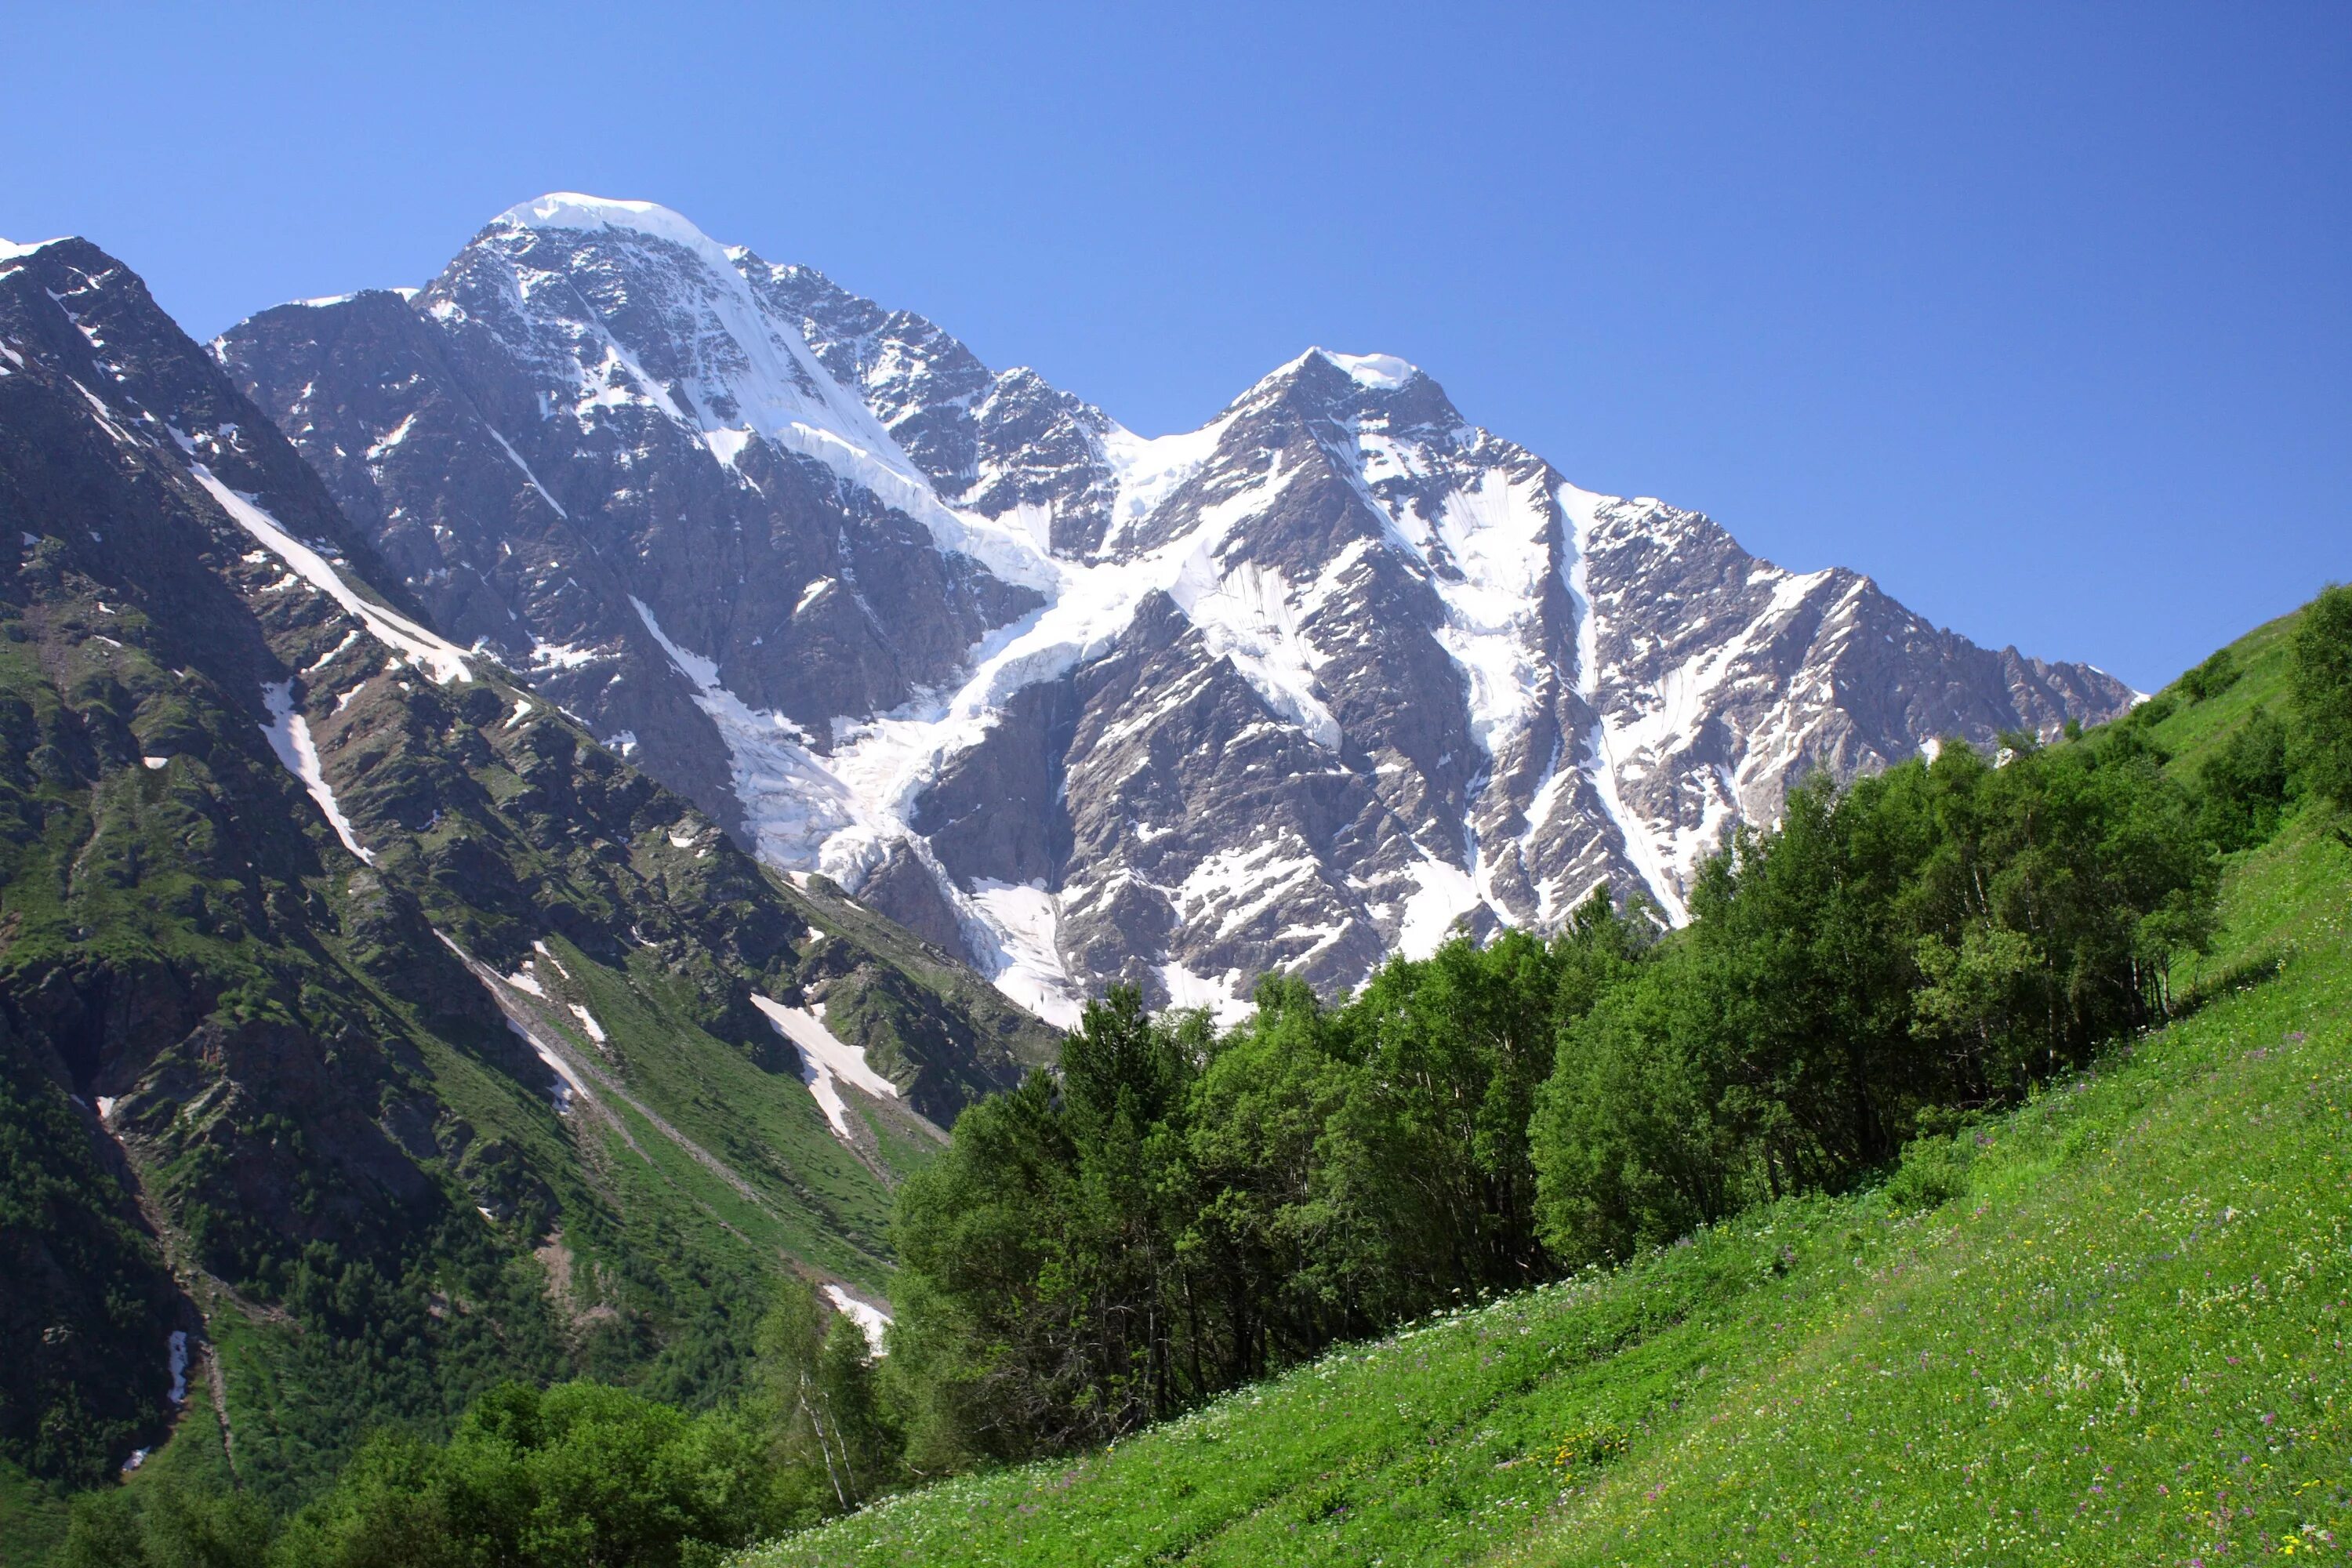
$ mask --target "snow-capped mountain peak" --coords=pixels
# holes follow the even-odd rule
[[[1343,372],[1360,385],[1377,391],[1399,391],[1422,374],[1419,368],[1396,356],[1381,353],[1356,355],[1337,353],[1318,347],[1311,352]]]
[[[684,247],[720,264],[729,264],[728,253],[682,215],[652,202],[600,197],[579,193],[557,192],[515,205],[496,217],[490,226],[555,231],[586,231],[609,227],[633,232]]]
[[[559,194],[494,222],[413,302],[372,293],[321,310],[269,311],[223,339],[222,357],[294,438],[446,626],[530,662],[545,689],[789,870],[823,873],[993,975],[1011,995],[1058,1022],[1108,980],[1137,980],[1157,999],[1238,1009],[1258,973],[1284,969],[1336,992],[1395,952],[1426,952],[1459,921],[1549,926],[1603,883],[1679,919],[1689,879],[1734,820],[1771,818],[1787,786],[1814,767],[1849,777],[1956,734],[1975,742],[2119,711],[2132,694],[2096,671],[1988,652],[1920,621],[1852,572],[1794,574],[1751,556],[1700,513],[1578,489],[1537,455],[1470,424],[1434,379],[1398,356],[1310,349],[1273,370],[1197,429],[1146,437],[1024,367],[995,373],[934,322],[856,296],[814,269],[720,247],[667,208]]]
[[[940,504],[929,476],[903,451],[864,399],[841,384],[816,358],[798,323],[771,309],[752,286],[757,258],[721,247],[678,214],[654,204],[558,192],[508,209],[426,292],[423,310],[445,321],[482,322],[509,348],[537,360],[555,385],[542,392],[542,411],[568,410],[577,419],[618,405],[641,405],[698,433],[714,457],[730,469],[751,437],[813,458],[928,527],[941,548],[970,554],[1009,581],[1041,585],[1052,580],[1052,570],[1020,531],[961,519]]]

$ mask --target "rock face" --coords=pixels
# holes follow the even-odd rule
[[[797,885],[747,856],[710,816],[623,760],[499,660],[434,628],[440,613],[520,661],[564,625],[686,763],[709,751],[725,804],[726,754],[646,616],[610,653],[565,613],[617,543],[539,493],[472,405],[436,392],[354,458],[392,470],[406,440],[439,442],[451,490],[427,517],[395,500],[354,521],[291,446],[120,263],[79,239],[0,249],[0,1142],[42,1151],[53,1194],[8,1246],[29,1303],[7,1318],[88,1336],[16,1337],[0,1404],[0,1457],[77,1480],[102,1479],[168,1428],[166,1334],[217,1357],[240,1477],[285,1505],[377,1422],[439,1423],[498,1375],[646,1374],[688,1398],[737,1375],[709,1350],[783,1269],[887,1292],[889,1193],[962,1104],[1052,1057],[1056,1038],[975,973],[811,878]],[[821,547],[902,568],[934,593],[949,637],[987,625],[1004,589],[860,494]],[[392,383],[445,387],[453,349],[393,295],[359,300],[341,348]],[[902,681],[941,653],[905,637],[844,667],[856,680]],[[781,488],[834,480],[765,449],[745,466]],[[717,485],[698,505],[751,526],[767,516]],[[536,536],[462,531],[493,505],[503,528],[543,507]],[[550,687],[601,668],[541,656]],[[505,616],[505,593],[531,606],[539,641]],[[205,1347],[223,1312],[244,1321]]]
[[[1232,1009],[1273,968],[1344,990],[1392,952],[1426,952],[1461,920],[1547,926],[1602,882],[1679,919],[1693,871],[1734,820],[1770,820],[1788,785],[1815,768],[1850,778],[1954,736],[1974,744],[2117,713],[2134,694],[2097,669],[1986,651],[1918,619],[1853,573],[1790,574],[1753,557],[1702,515],[1579,489],[1536,455],[1466,423],[1434,380],[1393,357],[1310,352],[1275,371],[1199,430],[1147,440],[1025,369],[993,374],[935,324],[852,295],[813,270],[719,247],[666,208],[556,195],[502,215],[425,289],[265,311],[215,345],[443,625],[540,672],[546,690],[782,868],[820,872],[989,973],[1008,994],[1058,1020],[1109,980],[1139,980],[1154,998]]]

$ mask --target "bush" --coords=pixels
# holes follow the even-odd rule
[[[1966,1195],[1971,1187],[1971,1168],[1976,1152],[1975,1135],[1969,1132],[1918,1139],[1906,1147],[1902,1162],[1883,1190],[1889,1207],[1896,1212],[1914,1212],[1935,1208]]]
[[[128,1489],[114,1487],[76,1497],[67,1538],[53,1563],[53,1568],[264,1568],[271,1551],[272,1521],[266,1508],[245,1492],[208,1493],[159,1479],[142,1485],[135,1495]]]
[[[296,1516],[269,1559],[280,1568],[462,1568],[485,1563],[532,1568],[603,1564],[667,1568],[709,1560],[712,1549],[739,1547],[776,1529],[765,1447],[748,1423],[729,1412],[695,1416],[604,1384],[573,1383],[541,1392],[520,1384],[502,1384],[475,1405],[447,1446],[436,1447],[398,1432],[380,1433],[367,1444],[328,1495]]]
[[[2225,647],[2213,653],[2204,661],[2180,677],[2177,685],[2192,702],[2200,702],[2221,693],[2236,683],[2241,675],[2230,648]]]
[[[2277,829],[2290,799],[2289,746],[2285,727],[2259,706],[2200,770],[2200,824],[2206,837],[2223,852],[2242,850],[2268,841]]]
[[[2294,699],[2301,731],[2304,770],[2311,789],[2341,809],[2352,809],[2352,588],[2332,584],[2308,606],[2292,643]]]

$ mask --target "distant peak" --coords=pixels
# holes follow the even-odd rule
[[[645,235],[724,258],[726,253],[682,215],[655,203],[599,197],[577,193],[551,193],[511,207],[496,218],[495,225],[541,230],[590,230],[609,227]]]
[[[1418,367],[1397,356],[1380,353],[1356,355],[1335,353],[1318,347],[1311,351],[1346,374],[1360,385],[1374,390],[1391,391],[1401,389],[1421,374]]]
[[[1314,346],[1279,366],[1262,379],[1253,392],[1261,392],[1289,384],[1312,368],[1318,375],[1324,374],[1321,367],[1338,371],[1361,390],[1372,392],[1400,392],[1423,374],[1418,368],[1398,356],[1384,354],[1345,354]]]

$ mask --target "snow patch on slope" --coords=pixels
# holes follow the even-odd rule
[[[1465,675],[1473,738],[1490,759],[1528,725],[1537,710],[1547,673],[1538,620],[1544,578],[1550,567],[1554,518],[1541,471],[1515,479],[1497,468],[1484,468],[1472,484],[1445,492],[1433,523],[1410,514],[1397,521],[1432,571],[1431,583],[1447,614],[1436,638]]]
[[[837,1311],[855,1322],[866,1337],[872,1354],[877,1357],[887,1355],[886,1331],[894,1321],[890,1313],[858,1298],[838,1284],[826,1284],[822,1292]]]
[[[528,464],[507,438],[493,427],[484,424],[485,427],[534,490],[559,517],[568,519],[568,512],[538,479]]]
[[[322,773],[320,758],[305,716],[295,710],[291,697],[292,680],[266,684],[262,692],[272,721],[262,727],[271,747],[288,771],[302,783],[347,849],[362,861],[373,864],[373,853],[362,846]]]
[[[1232,417],[1229,414],[1196,430],[1145,438],[1114,423],[1099,442],[1115,492],[1110,522],[1103,544],[1107,551],[1123,530],[1143,520],[1213,457]]]
[[[631,605],[674,666],[696,689],[696,703],[711,718],[730,750],[735,794],[742,803],[761,858],[786,869],[821,870],[854,892],[863,868],[826,858],[827,847],[837,838],[871,827],[866,808],[807,745],[804,732],[782,716],[751,708],[720,684],[716,662],[677,645],[664,631],[648,605],[632,596]]]
[[[561,1055],[509,1015],[506,1018],[509,1030],[525,1042],[556,1077],[549,1088],[552,1107],[560,1116],[571,1113],[575,1095],[593,1100],[585,1084]]]
[[[552,1107],[559,1115],[570,1115],[575,1096],[596,1100],[586,1082],[557,1049],[519,1019],[498,988],[500,979],[487,966],[473,959],[452,937],[436,928],[434,934],[488,992],[507,1023],[509,1031],[525,1043],[554,1076],[549,1087]],[[545,993],[534,980],[527,986],[516,985],[543,998]],[[506,984],[516,984],[515,976],[503,977]]]
[[[1254,1005],[1242,995],[1239,971],[1229,971],[1221,976],[1206,977],[1196,973],[1181,963],[1171,962],[1159,965],[1158,973],[1173,1008],[1204,1008],[1219,1026],[1231,1026],[1243,1021],[1252,1010]]]
[[[228,515],[310,585],[328,595],[344,610],[357,617],[378,640],[414,659],[441,684],[472,680],[467,654],[433,633],[390,610],[362,598],[317,550],[295,538],[252,498],[228,489],[204,463],[190,461],[189,471]]]
[[[1339,724],[1318,691],[1314,671],[1317,656],[1300,629],[1300,597],[1279,570],[1247,562],[1225,570],[1209,549],[1188,552],[1169,592],[1202,635],[1211,657],[1228,658],[1270,709],[1327,751],[1337,752],[1340,744]]]
[[[1398,938],[1399,951],[1410,960],[1429,958],[1451,933],[1456,921],[1481,902],[1478,889],[1471,874],[1454,865],[1433,858],[1413,864],[1407,872],[1414,886],[1406,898]]]
[[[1603,810],[1618,829],[1628,857],[1642,875],[1650,892],[1675,925],[1687,924],[1688,913],[1649,825],[1636,821],[1622,798],[1608,720],[1598,718],[1587,738],[1587,770]],[[1558,495],[1570,521],[1573,551],[1567,581],[1577,612],[1577,692],[1599,714],[1598,609],[1590,592],[1589,558],[1591,542],[1599,526],[1599,510],[1613,500],[1562,482]]]
[[[982,879],[976,881],[971,897],[999,937],[1000,963],[993,983],[1011,999],[1049,1023],[1066,1029],[1077,1027],[1082,1013],[1082,990],[1070,974],[1058,949],[1059,899],[1038,882],[1013,884]]]
[[[803,1063],[803,1079],[838,1138],[845,1143],[853,1140],[848,1106],[836,1086],[841,1081],[874,1097],[898,1099],[898,1087],[868,1066],[865,1051],[838,1039],[815,1013],[804,1008],[789,1007],[754,992],[751,998],[754,1006],[767,1017],[777,1033],[796,1047]]]

